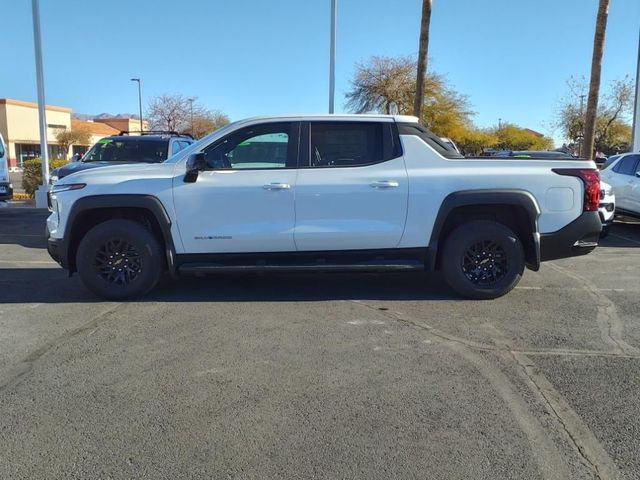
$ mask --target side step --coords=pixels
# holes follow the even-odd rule
[[[201,274],[224,273],[251,272],[353,272],[412,271],[424,271],[425,267],[424,263],[417,260],[398,260],[400,261],[369,262],[350,264],[329,264],[325,263],[303,264],[265,264],[243,265],[230,265],[211,263],[185,263],[179,266],[178,272],[182,274]]]

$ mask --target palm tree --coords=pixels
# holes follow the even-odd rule
[[[423,0],[422,5],[422,10],[421,25],[419,43],[419,48],[416,83],[416,90],[414,104],[414,115],[420,119],[422,116],[422,108],[424,101],[424,81],[426,73],[428,45],[429,41],[429,30],[432,5],[432,0]]]
[[[590,82],[585,120],[584,141],[584,149],[585,157],[589,159],[593,159],[594,153],[594,136],[599,93],[602,61],[603,52],[609,5],[609,0],[599,0],[599,6],[597,14],[592,59]]]

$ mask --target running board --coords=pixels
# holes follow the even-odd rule
[[[224,273],[253,272],[337,272],[390,271],[424,271],[425,267],[424,263],[417,261],[404,261],[397,262],[345,264],[297,264],[287,265],[277,264],[233,265],[216,264],[194,263],[184,263],[178,267],[178,272],[182,274],[201,274]]]

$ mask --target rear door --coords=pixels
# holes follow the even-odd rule
[[[298,251],[327,251],[365,249],[385,249],[397,247],[403,234],[406,219],[408,195],[408,180],[395,123],[378,121],[312,121],[304,124],[301,143],[301,160],[296,186],[296,211],[295,240]]]
[[[632,205],[633,202],[632,195],[633,186],[636,182],[637,178],[635,175],[640,157],[640,155],[626,155],[619,161],[614,166],[612,170],[614,174],[607,176],[606,181],[612,185],[616,198],[616,203],[617,207],[623,210],[633,210]]]

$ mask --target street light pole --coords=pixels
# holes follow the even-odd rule
[[[334,111],[335,85],[335,71],[336,49],[336,34],[337,12],[337,0],[331,0],[331,23],[330,46],[330,64],[329,87],[329,113],[333,115]]]
[[[193,112],[193,101],[196,99],[192,98],[188,98],[187,100],[189,101],[190,105],[190,117],[191,133],[192,138],[194,134]]]
[[[640,32],[639,34],[638,56],[637,65],[636,85],[635,98],[634,110],[633,123],[633,138],[632,151],[636,152],[640,152]]]
[[[143,128],[142,107],[141,86],[141,82],[140,78],[131,78],[130,80],[138,83],[138,88],[139,110],[140,129],[140,133],[142,134],[144,129]]]
[[[47,128],[45,98],[43,67],[41,37],[40,23],[39,0],[32,0],[32,13],[35,53],[36,73],[37,90],[39,123],[40,145],[42,168],[42,184],[36,193],[36,208],[47,208],[46,194],[49,181],[49,163],[47,139]]]

